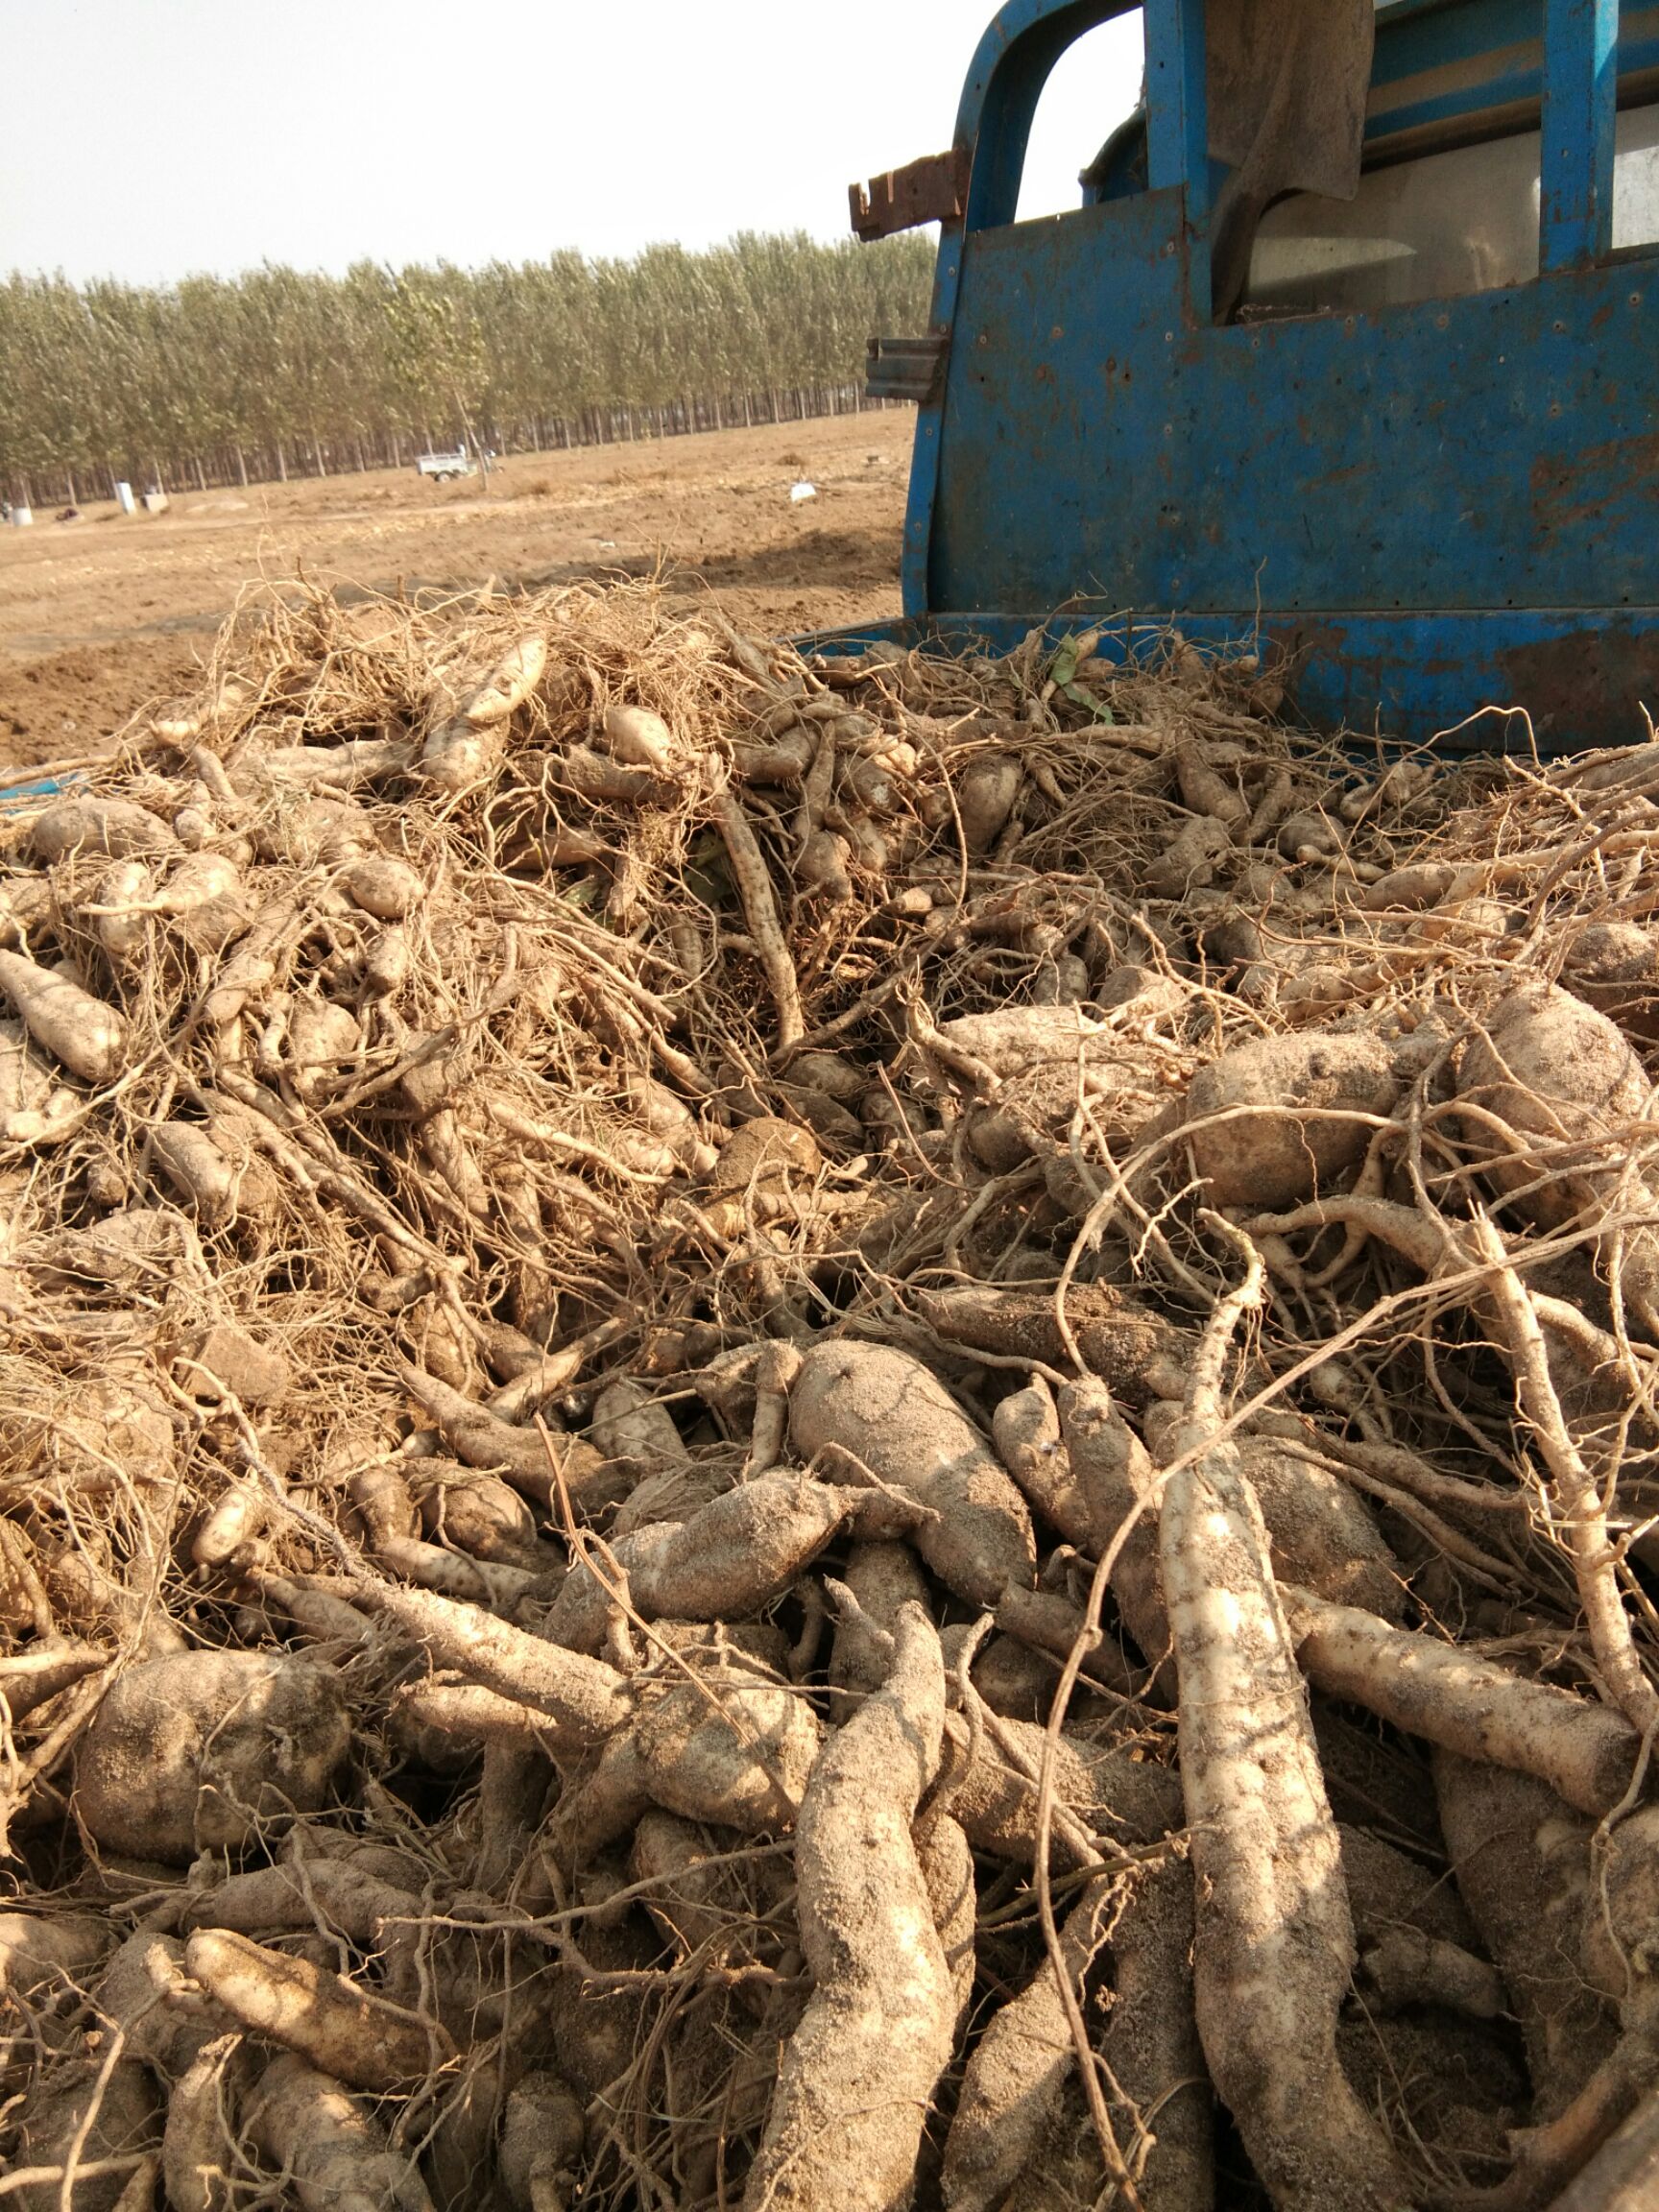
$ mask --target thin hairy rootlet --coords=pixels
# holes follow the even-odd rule
[[[646,582],[357,599],[299,583],[250,592],[188,699],[156,701],[106,759],[50,764],[0,811],[0,2193],[37,2212],[573,2212],[887,2211],[1535,2211],[1629,2160],[1659,2053],[1659,745],[1568,760],[1463,763],[1297,729],[1289,665],[1064,622],[1009,652],[805,654]]]

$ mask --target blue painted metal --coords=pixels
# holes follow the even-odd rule
[[[1502,117],[1508,108],[1535,110],[1545,89],[1545,7],[1554,0],[1467,0],[1452,9],[1442,0],[1399,0],[1379,11],[1380,36],[1366,135],[1368,149],[1378,153],[1415,130],[1466,117]],[[1659,6],[1624,5],[1618,12],[1618,72],[1629,82],[1659,69]]]
[[[1211,166],[1208,154],[1204,0],[1146,0],[1146,90],[1149,188],[1154,191],[1168,190],[1182,195],[1188,313],[1195,320],[1208,319],[1211,306],[1208,258],[1201,246],[1209,230]]]
[[[78,775],[64,778],[45,778],[0,787],[0,808],[13,808],[42,798],[57,796],[85,780]]]
[[[1007,641],[1036,625],[1119,614],[1132,625],[1177,617],[1194,637],[1261,637],[1302,654],[1298,702],[1312,718],[1425,738],[1489,704],[1528,708],[1543,748],[1632,734],[1638,698],[1659,707],[1659,360],[1650,336],[1659,295],[1659,249],[1608,257],[1615,57],[1629,96],[1655,97],[1638,75],[1659,64],[1659,7],[1602,0],[1385,0],[1380,10],[1369,140],[1380,151],[1425,120],[1543,132],[1553,161],[1542,219],[1545,272],[1527,285],[1374,310],[1215,328],[1207,315],[1209,164],[1203,158],[1201,0],[1147,0],[1150,188],[1034,224],[1012,222],[1035,106],[1055,60],[1082,34],[1125,10],[1126,0],[1009,0],[979,44],[963,94],[955,141],[974,156],[966,215],[941,236],[933,314],[951,349],[939,397],[920,411],[902,566],[909,634],[944,640],[966,627]]]
[[[1541,258],[1545,272],[1583,268],[1607,255],[1612,238],[1619,0],[1546,0],[1545,83],[1542,108]]]
[[[942,225],[930,327],[947,334],[952,328],[966,235],[1013,224],[1032,122],[1043,90],[1057,60],[1085,32],[1133,8],[1136,0],[1008,0],[980,41],[968,73],[952,143],[974,151],[968,207],[962,223]],[[940,400],[920,408],[902,560],[905,607],[926,608],[928,602],[927,571],[932,510],[938,485]]]

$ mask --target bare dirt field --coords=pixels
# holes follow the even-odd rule
[[[71,524],[38,514],[33,530],[0,530],[0,765],[15,766],[94,751],[147,700],[189,688],[215,630],[251,583],[304,575],[328,585],[386,590],[421,586],[542,585],[671,565],[677,591],[712,590],[733,615],[762,634],[808,629],[899,613],[898,562],[914,416],[900,410],[569,452],[517,456],[493,469],[487,493],[477,477],[437,487],[409,469],[178,495],[166,515],[123,518],[113,504],[86,506]],[[790,487],[800,478],[817,486],[815,499],[792,504]]]

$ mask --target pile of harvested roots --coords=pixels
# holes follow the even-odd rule
[[[1270,680],[1171,637],[1127,667],[1087,635],[993,659],[812,661],[633,587],[427,605],[292,596],[226,634],[204,699],[144,718],[113,760],[0,818],[0,2200],[42,2212],[533,2208],[1079,2208],[1542,2206],[1584,2172],[1659,2080],[1659,1117],[1643,1060],[1659,1046],[1659,745],[1548,768],[1347,755],[1279,727]]]

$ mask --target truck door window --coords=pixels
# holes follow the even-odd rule
[[[1240,321],[1257,321],[1329,312],[1360,311],[1523,284],[1539,275],[1540,134],[1535,130],[1369,171],[1352,204],[1295,194],[1267,211],[1258,233]],[[1623,110],[1617,119],[1614,240],[1615,250],[1659,243],[1659,107]]]
[[[1144,13],[1139,7],[1102,24],[1076,40],[1060,59],[1044,88],[1027,145],[1016,220],[1022,222],[1074,211],[1097,195],[1084,187],[1083,174],[1135,112],[1141,100],[1144,71]],[[1144,157],[1142,154],[1140,184],[1144,189]]]
[[[1613,227],[1615,251],[1659,245],[1659,107],[1650,106],[1629,109],[1618,118]]]

